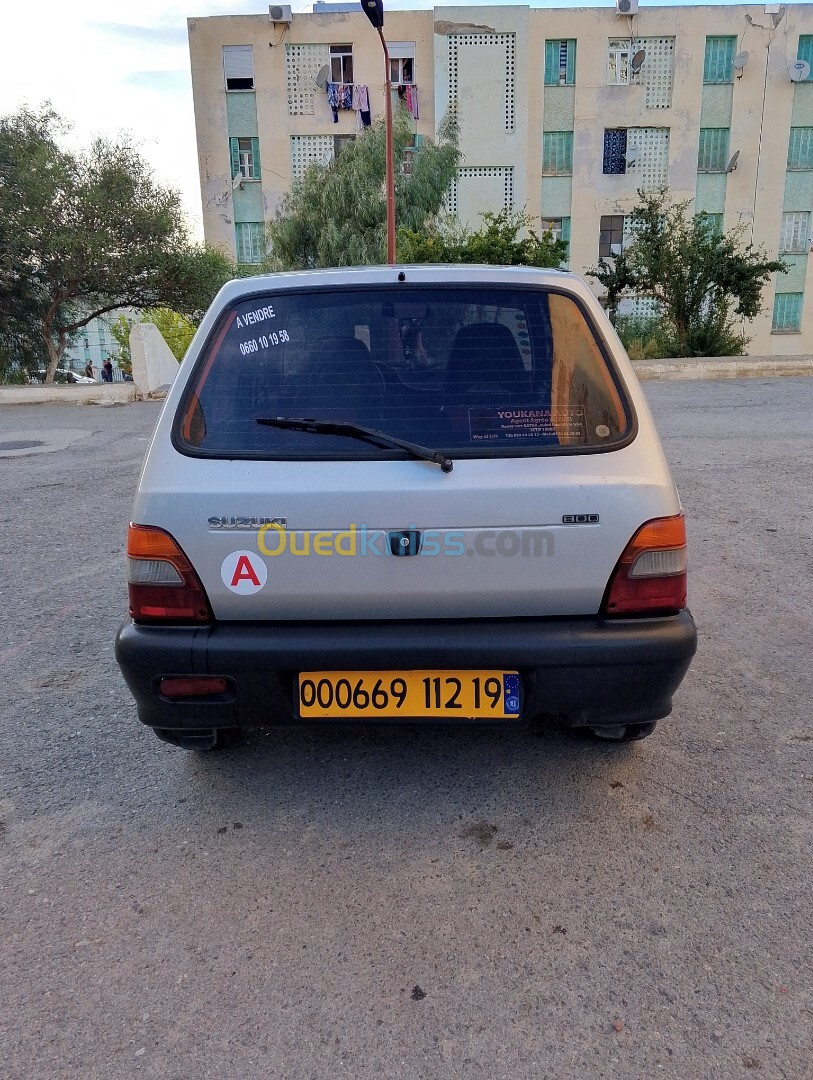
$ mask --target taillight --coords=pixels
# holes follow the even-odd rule
[[[618,562],[606,590],[602,610],[606,614],[635,614],[677,611],[685,607],[687,594],[687,553],[684,514],[671,517],[655,519],[644,524],[633,536]]]
[[[127,551],[129,566],[128,582],[130,615],[136,623],[208,623],[213,619],[205,591],[185,554],[171,535],[159,528],[129,524]]]

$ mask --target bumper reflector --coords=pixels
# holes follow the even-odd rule
[[[210,696],[226,693],[228,689],[227,679],[222,677],[200,676],[186,676],[184,677],[166,677],[161,679],[159,688],[162,695],[173,700],[184,698]]]

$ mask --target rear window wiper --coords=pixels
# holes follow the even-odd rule
[[[415,458],[437,463],[445,474],[453,470],[453,461],[443,453],[421,445],[407,441],[374,429],[348,422],[339,422],[321,421],[305,418],[275,417],[256,417],[255,423],[285,429],[329,435],[344,436],[370,442],[377,442],[386,447],[404,450]]]

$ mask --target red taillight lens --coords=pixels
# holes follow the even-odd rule
[[[127,551],[129,563],[129,584],[130,617],[137,623],[207,623],[213,620],[205,590],[184,553],[172,536],[163,530],[153,527],[129,524]]]
[[[680,514],[673,517],[655,519],[643,525],[630,540],[612,575],[605,594],[602,610],[605,614],[644,614],[659,611],[668,612],[681,610],[686,605],[687,591],[687,551],[684,515]]]
[[[160,680],[159,688],[162,695],[173,700],[194,697],[201,697],[218,695],[226,693],[228,689],[228,683],[227,678],[207,676],[181,676],[177,677],[165,677]]]

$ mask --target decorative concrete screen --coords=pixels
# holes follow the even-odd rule
[[[633,147],[638,151],[634,161],[627,161],[626,172],[640,178],[639,187],[646,192],[653,191],[668,184],[669,146],[669,128],[628,128],[627,133],[627,156]]]
[[[654,318],[660,314],[660,305],[658,300],[654,297],[642,295],[634,295],[625,297],[619,301],[618,314],[622,316],[643,319]]]
[[[645,87],[645,106],[649,109],[670,108],[672,100],[675,37],[649,37],[635,40],[636,49],[644,49],[646,56],[640,73]]]
[[[483,101],[478,103],[485,112],[481,111],[477,119],[478,130],[483,133],[492,127],[492,110],[500,110],[502,125],[505,131],[513,131],[515,127],[515,90],[516,42],[514,33],[497,33],[493,34],[453,34],[448,37],[449,60],[449,99],[452,104],[457,100],[460,81],[467,89],[467,98],[472,88],[482,87],[485,92]],[[501,100],[488,101],[488,84],[494,81],[495,76],[502,87]]]
[[[476,228],[481,226],[482,222],[479,215],[486,211],[497,212],[502,209],[512,207],[514,195],[514,170],[512,166],[459,167],[456,179],[452,182],[447,200],[448,210],[458,216],[462,222],[470,224]]]
[[[311,163],[325,164],[333,159],[334,153],[334,140],[332,135],[312,135],[310,136],[292,136],[290,140],[291,148],[292,179],[296,180],[301,178]]]
[[[314,98],[318,90],[315,79],[320,69],[330,63],[329,46],[326,44],[304,45],[286,45],[285,57],[287,94],[289,115],[314,115]]]

